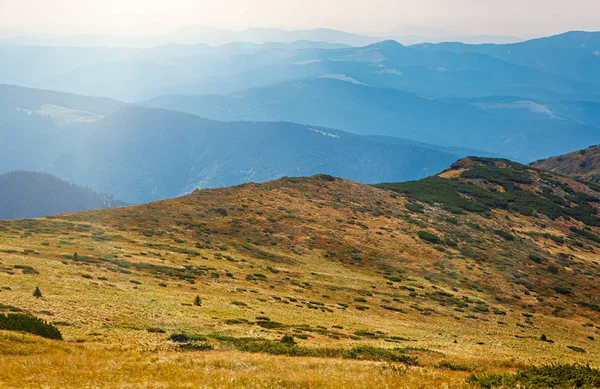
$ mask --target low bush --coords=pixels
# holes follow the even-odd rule
[[[16,331],[28,333],[51,339],[62,340],[62,336],[59,330],[54,325],[50,324],[43,320],[28,314],[10,313],[5,315],[0,314],[0,330]]]
[[[452,370],[453,371],[473,371],[473,368],[469,366],[457,364],[447,361],[443,361],[435,364],[434,365],[435,368]]]
[[[575,388],[590,389],[600,387],[600,370],[585,366],[575,364],[571,365],[566,364],[564,365],[555,364],[538,367],[533,367],[527,370],[514,374],[471,375],[467,381],[471,384],[484,388],[524,388],[541,389],[545,388],[568,389]]]
[[[430,243],[437,244],[441,243],[441,239],[436,235],[426,231],[419,231],[418,234],[419,238]]]
[[[183,333],[175,333],[177,334],[173,334],[169,337],[169,341],[170,340],[177,343],[184,343],[192,341],[196,341],[203,342],[207,341],[207,338],[202,336],[196,335],[190,335]]]
[[[405,206],[408,210],[414,213],[424,213],[424,206],[420,204],[416,203],[407,203]]]

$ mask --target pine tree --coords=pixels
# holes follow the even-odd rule
[[[201,300],[199,295],[197,295],[194,300],[194,305],[199,306],[201,306]]]
[[[73,257],[73,261],[78,261],[79,257],[78,259],[78,253],[76,252],[74,252]]]
[[[41,298],[42,296],[42,294],[38,286],[37,285],[34,291],[33,296],[37,298]]]

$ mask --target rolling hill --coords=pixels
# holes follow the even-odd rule
[[[531,163],[531,166],[584,180],[595,182],[600,182],[600,146],[592,146],[587,148],[564,155],[549,158]]]
[[[525,162],[583,147],[600,141],[598,130],[600,123],[595,116],[596,103],[550,103],[522,98],[490,97],[475,99],[435,99],[394,89],[374,87],[350,78],[329,76],[286,82],[266,87],[250,89],[225,95],[192,96],[188,95],[166,95],[141,103],[153,107],[183,111],[216,120],[288,121],[329,127],[364,135],[382,135],[400,137],[433,144],[475,149],[503,155]]]
[[[0,175],[0,191],[2,195],[0,199],[0,220],[5,220],[29,218],[35,218],[64,213],[91,210],[105,208],[114,208],[125,204],[103,195],[97,193],[89,189],[76,186],[49,174],[32,172],[17,171]]]
[[[49,218],[0,223],[1,258],[0,277],[2,311],[28,312],[54,324],[65,340],[50,340],[0,331],[2,372],[0,382],[11,387],[29,370],[45,373],[28,375],[28,383],[67,387],[81,386],[82,380],[91,385],[142,386],[151,377],[169,386],[183,386],[193,379],[211,387],[235,387],[250,382],[264,386],[361,387],[429,386],[465,388],[485,382],[489,373],[507,374],[545,363],[590,363],[585,380],[597,376],[598,334],[600,265],[596,262],[600,249],[599,186],[504,160],[467,157],[437,176],[418,181],[370,186],[325,175],[198,191],[183,197],[133,207],[69,214]],[[56,364],[72,367],[63,371],[44,368]],[[558,369],[535,376],[550,380]],[[37,285],[43,297],[31,296]],[[567,373],[579,367],[564,366]]]
[[[102,193],[107,193],[128,203],[139,203],[178,196],[198,188],[215,187],[270,180],[286,176],[310,175],[322,172],[369,183],[418,179],[445,169],[456,159],[474,151],[465,149],[440,147],[398,138],[361,136],[317,126],[282,123],[223,122],[207,120],[186,113],[129,106],[118,101],[7,86],[0,88],[0,134],[4,140],[0,145],[0,171],[24,169],[49,172]]]
[[[414,46],[419,49],[437,51],[441,50],[464,53],[469,52],[485,54],[516,64],[550,73],[569,77],[575,79],[590,82],[600,86],[600,75],[597,70],[600,65],[600,32],[571,31],[563,34],[516,43],[496,45],[492,44],[472,45],[466,45],[458,43],[443,43],[435,45],[427,44]]]

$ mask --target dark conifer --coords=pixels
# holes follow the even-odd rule
[[[37,298],[41,298],[42,296],[42,294],[38,286],[37,285],[34,291],[33,296]]]

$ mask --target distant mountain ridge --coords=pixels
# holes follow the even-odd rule
[[[111,198],[97,193],[88,188],[79,187],[50,174],[24,171],[15,171],[10,173],[0,174],[0,220],[7,220],[27,218],[36,218],[51,215],[108,208],[113,208],[125,205],[126,204]]]
[[[596,69],[600,68],[600,32],[572,31],[549,37],[539,38],[517,43],[498,45],[487,44],[475,45],[467,45],[459,43],[424,44],[415,47],[424,50],[443,50],[455,52],[475,52],[488,55],[513,63],[554,74],[558,74],[579,80],[591,82],[600,85],[600,72]]]
[[[150,36],[127,36],[87,34],[78,34],[43,38],[41,37],[29,36],[25,33],[14,30],[0,30],[0,46],[19,46],[30,45],[80,47],[84,46],[101,47],[136,47],[141,48],[169,44],[199,44],[220,45],[235,42],[263,43],[268,42],[291,42],[304,40],[319,41],[328,43],[361,46],[385,39],[396,39],[405,44],[413,44],[427,42],[459,41],[467,43],[510,43],[521,40],[519,38],[493,35],[475,36],[462,35],[446,31],[423,28],[403,28],[374,36],[370,36],[326,28],[291,30],[276,28],[250,28],[242,30],[234,30],[197,25],[188,25],[165,34]]]
[[[407,47],[393,41],[382,41],[356,47],[313,41],[256,44],[240,42],[213,48],[203,45],[162,44],[148,49],[85,47],[9,47],[0,49],[0,82],[88,95],[107,96],[130,102],[144,100],[166,94],[223,94],[305,78],[332,75],[342,75],[372,86],[397,89],[432,97],[454,97],[469,98],[502,95],[555,100],[600,101],[597,65],[595,42],[598,33],[580,34],[572,33],[572,47],[562,42],[563,38],[558,36],[506,45],[431,44]],[[542,65],[534,61],[539,56],[545,58]]]
[[[0,46],[30,46],[34,45],[80,47],[84,46],[93,47],[136,47],[141,48],[174,43],[179,44],[198,44],[202,43],[215,46],[235,42],[246,42],[257,43],[276,42],[315,41],[356,46],[366,45],[382,39],[325,28],[297,30],[289,30],[277,28],[251,28],[243,30],[233,30],[196,25],[189,25],[162,35],[134,37],[130,36],[81,34],[47,38],[41,38],[21,36],[14,36],[0,41]]]
[[[319,126],[279,122],[227,122],[208,120],[186,113],[133,106],[109,100],[9,86],[0,87],[0,135],[4,140],[0,145],[0,168],[6,171],[22,169],[52,172],[77,184],[87,186],[130,203],[139,203],[178,196],[198,188],[229,186],[251,181],[258,182],[282,177],[326,173],[369,183],[387,180],[401,181],[421,178],[442,170],[458,158],[476,152],[472,150],[434,146],[404,139],[376,136],[361,136]],[[21,101],[30,101],[24,106]]]
[[[571,103],[546,105],[533,99],[492,97],[477,99],[435,99],[394,89],[364,85],[357,80],[331,76],[285,82],[270,86],[250,89],[225,95],[192,96],[188,95],[166,95],[141,103],[154,107],[187,112],[215,120],[288,121],[329,127],[364,135],[380,135],[393,136],[442,145],[475,149],[504,155],[525,162],[544,156],[556,154],[588,145],[600,140],[598,133],[599,120],[593,118],[594,104],[576,106]]]

